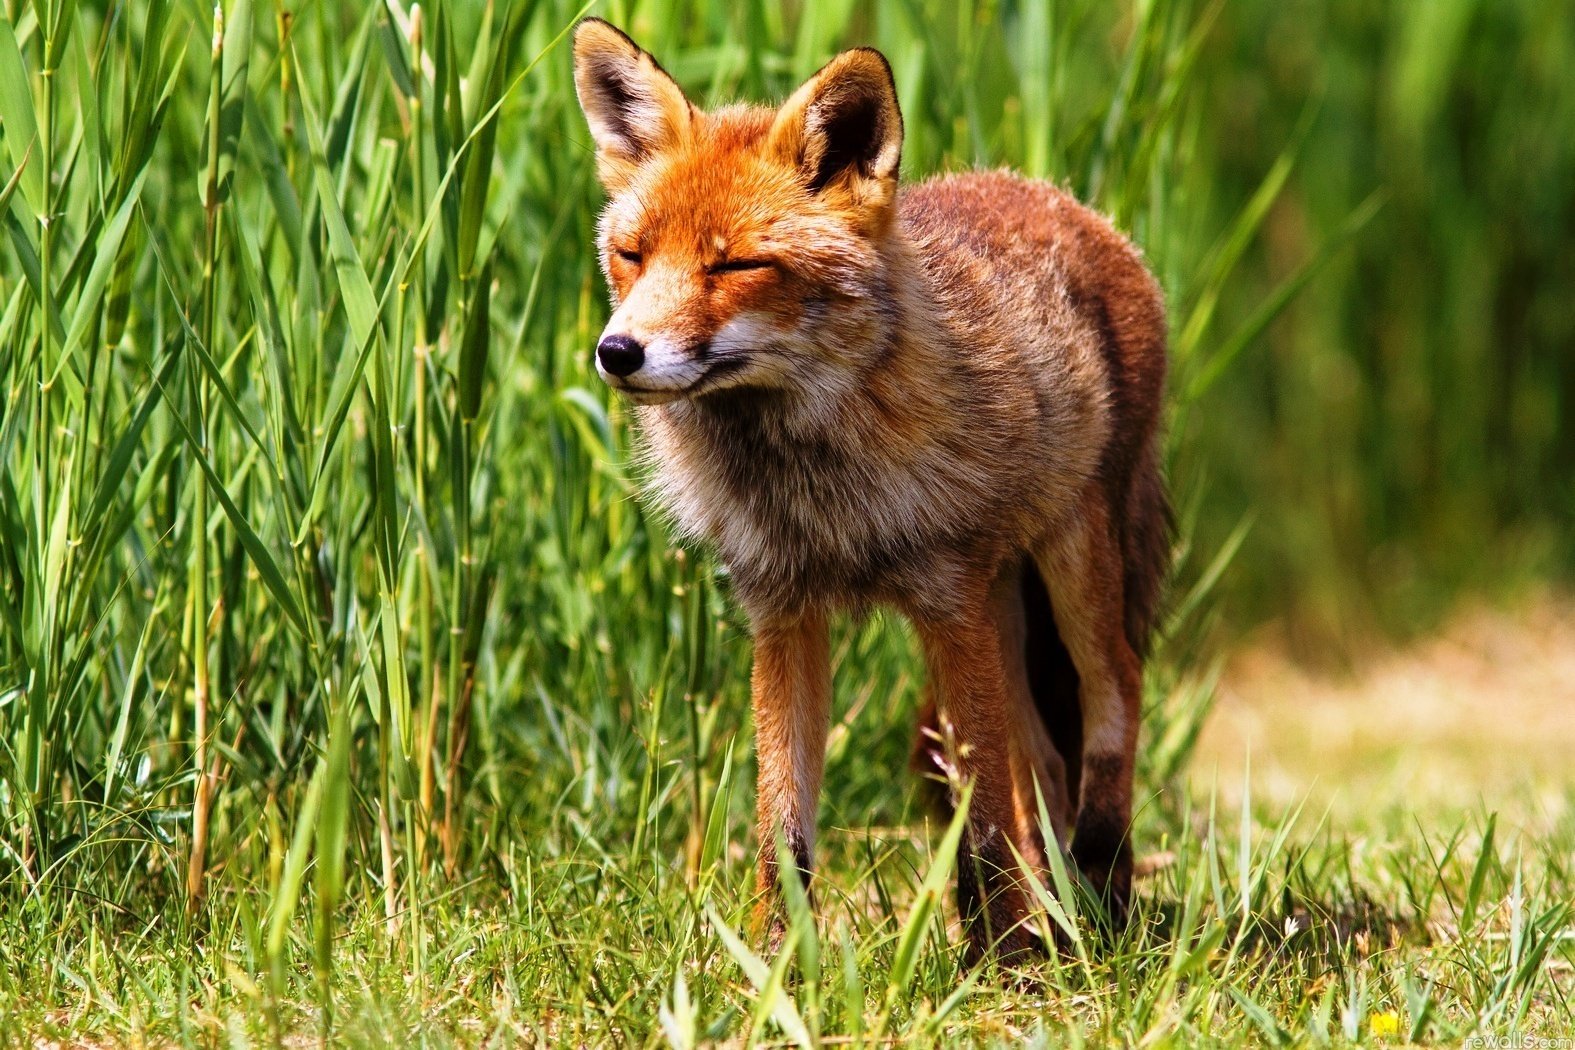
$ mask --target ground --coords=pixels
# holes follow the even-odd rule
[[[1572,798],[1571,762],[1575,757],[1575,601],[1543,593],[1510,610],[1477,605],[1453,618],[1439,634],[1411,646],[1364,655],[1350,671],[1318,673],[1288,660],[1273,645],[1246,646],[1231,659],[1216,708],[1201,741],[1194,777],[1217,771],[1223,790],[1238,790],[1248,766],[1256,801],[1282,808],[1305,798],[1357,819],[1376,805],[1414,800],[1425,811],[1501,812],[1532,831],[1567,821]]]

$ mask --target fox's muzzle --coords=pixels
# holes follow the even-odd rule
[[[709,387],[708,380],[716,370],[709,359],[709,343],[685,341],[663,334],[650,337],[609,325],[612,330],[600,338],[594,357],[597,371],[610,386],[638,404],[657,404],[694,395]]]

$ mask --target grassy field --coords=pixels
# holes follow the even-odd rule
[[[1575,829],[1555,766],[1478,806],[1385,779],[1337,820],[1303,778],[1286,789],[1249,780],[1228,737],[1200,737],[1218,691],[1217,627],[1288,609],[1283,581],[1349,577],[1338,517],[1307,511],[1323,559],[1276,573],[1293,485],[1273,485],[1299,415],[1265,422],[1249,392],[1333,367],[1285,345],[1286,304],[1343,287],[1395,191],[1364,182],[1308,204],[1333,119],[1276,108],[1252,157],[1219,93],[1245,76],[1236,52],[1275,4],[1053,2],[606,3],[595,10],[635,33],[699,99],[780,97],[842,45],[872,42],[891,56],[906,113],[908,175],[1003,163],[1066,182],[1130,229],[1165,284],[1173,315],[1172,468],[1182,520],[1172,612],[1150,678],[1136,843],[1153,860],[1132,930],[1110,943],[1082,921],[1067,886],[1046,888],[1047,909],[1076,930],[1077,953],[1016,982],[961,969],[940,827],[928,827],[904,771],[920,681],[907,634],[888,620],[842,625],[815,923],[799,913],[789,950],[773,961],[750,954],[748,634],[705,552],[675,550],[634,496],[625,421],[588,366],[606,303],[590,248],[598,200],[563,37],[582,9],[564,0],[400,5],[5,0],[0,26],[0,847],[0,1043],[20,1045],[789,1044],[1437,1042],[1572,1030]],[[1512,463],[1558,463],[1563,372],[1535,356],[1507,390]],[[1509,523],[1453,503],[1448,529],[1499,528],[1536,572],[1563,559],[1546,519],[1570,493],[1567,478],[1527,491]],[[1409,500],[1390,459],[1326,441],[1317,471],[1357,471],[1343,514]],[[1331,755],[1325,780],[1370,767],[1431,769],[1432,754],[1390,742]],[[1499,470],[1454,458],[1431,474],[1488,492]],[[1533,349],[1558,336],[1568,316],[1537,305],[1524,332]],[[1247,675],[1264,719],[1293,688]],[[1445,589],[1404,588],[1391,600],[1442,609]],[[1403,66],[1426,87],[1434,53],[1423,39]],[[1242,544],[1254,514],[1273,524],[1269,545]],[[1388,543],[1437,538],[1385,518]],[[1462,367],[1444,382],[1464,406],[1476,391]],[[1528,178],[1570,170],[1554,145]],[[1554,24],[1540,36],[1555,57],[1570,35]],[[1532,131],[1566,118],[1526,105]],[[1314,623],[1332,591],[1309,588]]]

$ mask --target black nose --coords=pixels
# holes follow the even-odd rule
[[[627,335],[611,335],[603,338],[598,345],[597,354],[602,368],[609,374],[619,377],[626,377],[641,369],[645,358],[643,346],[635,339]]]

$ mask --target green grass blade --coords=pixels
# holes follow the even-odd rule
[[[933,858],[903,924],[887,977],[886,1003],[888,1010],[907,994],[917,967],[920,948],[931,927],[930,919],[940,908],[957,859],[957,851],[967,825],[967,813],[971,796],[971,784],[961,790],[950,825],[935,849]]]
[[[43,172],[35,162],[30,168],[29,163],[38,140],[38,127],[27,65],[21,53],[10,17],[0,15],[0,122],[4,125],[6,145],[15,169],[14,179],[19,179],[23,188],[23,194],[34,214],[42,208],[44,196]]]
[[[330,254],[345,310],[356,346],[365,346],[370,342],[378,317],[377,301],[338,199],[329,167],[321,128],[308,92],[303,92],[300,96],[310,143],[317,198],[328,232]]]
[[[1383,206],[1384,194],[1376,190],[1326,239],[1315,254],[1303,262],[1208,359],[1205,365],[1186,386],[1184,397],[1187,402],[1197,401],[1334,256],[1371,221]]]

